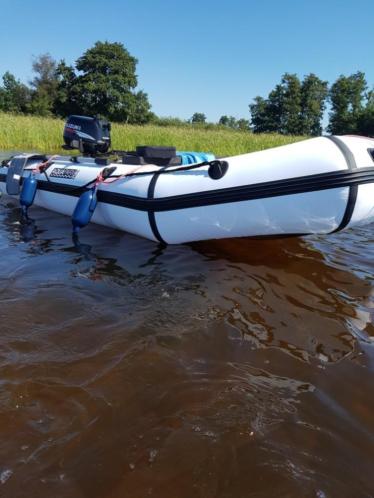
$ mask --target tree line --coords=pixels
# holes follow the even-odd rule
[[[3,77],[3,84],[0,88],[0,111],[48,116],[56,116],[65,117],[71,114],[96,115],[105,117],[114,121],[136,124],[143,124],[148,122],[152,119],[151,107],[146,93],[135,90],[138,84],[136,72],[137,59],[131,55],[121,43],[97,42],[94,46],[86,51],[73,65],[67,65],[63,59],[58,63],[48,54],[41,55],[34,60],[32,66],[34,77],[28,85],[22,84],[12,73],[6,72]]]
[[[46,116],[66,117],[71,114],[96,115],[118,122],[133,124],[145,124],[150,122],[162,126],[185,126],[190,124],[208,127],[220,126],[238,130],[250,130],[249,120],[235,118],[231,116],[222,116],[218,123],[208,123],[205,114],[197,112],[187,121],[174,117],[158,117],[153,113],[146,93],[142,91],[134,91],[138,84],[136,72],[137,59],[129,54],[126,48],[120,43],[98,42],[86,51],[71,67],[63,60],[56,62],[48,52],[36,57],[32,64],[33,78],[27,86],[8,71],[2,76],[3,83],[0,87],[0,111],[5,112]]]
[[[349,76],[341,75],[329,88],[328,82],[322,80],[312,73],[308,75],[301,81],[296,74],[285,73],[281,80],[269,94],[267,98],[257,96],[249,106],[250,110],[253,132],[258,133],[274,132],[289,135],[308,135],[317,136],[322,134],[322,121],[327,102],[330,104],[329,121],[327,131],[333,134],[351,134],[374,135],[374,90],[369,91],[364,72],[358,72]]]
[[[358,72],[349,76],[340,76],[331,86],[312,73],[300,80],[296,74],[285,73],[266,99],[258,95],[249,106],[250,119],[237,119],[232,116],[223,115],[216,124],[208,123],[205,113],[195,112],[188,121],[172,117],[166,118],[158,117],[152,112],[148,96],[143,90],[136,90],[138,83],[136,72],[137,59],[130,54],[123,44],[98,41],[70,66],[63,60],[57,62],[48,54],[43,54],[34,59],[32,66],[34,76],[27,86],[9,72],[4,73],[0,90],[0,111],[6,112],[63,117],[73,114],[94,115],[102,116],[113,121],[132,124],[144,124],[152,122],[161,126],[184,126],[188,124],[212,127],[216,126],[258,133],[274,133],[317,136],[323,133],[322,119],[329,104],[329,122],[327,131],[334,134],[353,133],[374,136],[374,90],[369,90],[364,73]]]

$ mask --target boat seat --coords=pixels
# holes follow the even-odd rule
[[[189,165],[214,160],[215,156],[211,153],[184,151],[176,151],[175,147],[138,146],[135,151],[126,153],[122,159],[123,164],[139,165],[154,164],[161,166],[166,166]]]

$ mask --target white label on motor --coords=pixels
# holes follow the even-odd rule
[[[15,180],[20,180],[21,176],[17,174],[14,174],[13,177]]]

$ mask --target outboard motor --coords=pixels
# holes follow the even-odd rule
[[[104,154],[109,150],[111,143],[111,139],[110,134],[111,126],[109,122],[105,120],[101,120],[95,117],[80,116],[76,115],[70,115],[66,121],[63,136],[66,149],[78,149],[81,153],[89,155]]]

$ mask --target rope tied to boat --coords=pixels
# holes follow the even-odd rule
[[[38,182],[36,178],[36,174],[44,173],[48,181],[50,181],[46,172],[47,168],[52,164],[54,160],[57,156],[53,156],[49,158],[36,165],[30,170],[30,174],[26,177],[23,180],[22,188],[19,199],[23,217],[28,221],[28,210],[32,205],[34,201],[37,190]]]
[[[209,175],[213,179],[217,179],[222,178],[228,169],[228,163],[225,161],[213,160],[215,161],[206,162],[180,168],[167,169],[163,168],[159,170],[144,171],[145,165],[140,166],[133,168],[129,171],[120,175],[112,175],[116,169],[115,166],[103,168],[94,180],[83,186],[78,187],[84,192],[80,195],[72,216],[73,234],[75,238],[82,227],[83,229],[90,222],[98,203],[97,192],[99,185],[104,184],[110,184],[125,178],[132,176],[151,175],[155,178],[162,174],[189,170],[199,168],[203,166],[209,166],[209,168],[213,168]]]
[[[53,164],[56,158],[58,158],[58,155],[54,155],[52,156],[46,160],[34,166],[35,167],[31,170],[33,174],[42,174],[46,177],[47,181],[51,181],[50,180],[46,172],[49,167]]]
[[[89,183],[85,188],[89,185],[91,185],[88,189],[81,194],[74,210],[72,217],[73,233],[73,237],[76,237],[81,228],[85,227],[91,220],[96,208],[98,200],[97,199],[97,190],[99,185],[105,183],[112,183],[107,181],[112,173],[115,171],[116,167],[107,167],[100,171],[95,180]],[[116,181],[120,178],[117,177],[111,181]],[[140,168],[136,168],[131,171],[134,172]],[[125,177],[126,175],[121,175],[121,177]]]
[[[229,165],[227,161],[217,160],[205,161],[197,164],[186,166],[169,168],[167,167],[161,168],[157,170],[148,170],[149,165],[141,165],[125,173],[118,175],[111,174],[115,171],[116,166],[104,168],[98,175],[95,180],[93,180],[78,188],[86,188],[93,184],[98,185],[101,183],[110,184],[125,178],[134,176],[157,175],[168,174],[188,171],[201,168],[208,165],[208,174],[211,179],[216,180],[220,179],[227,173]],[[146,169],[146,172],[141,170]]]

